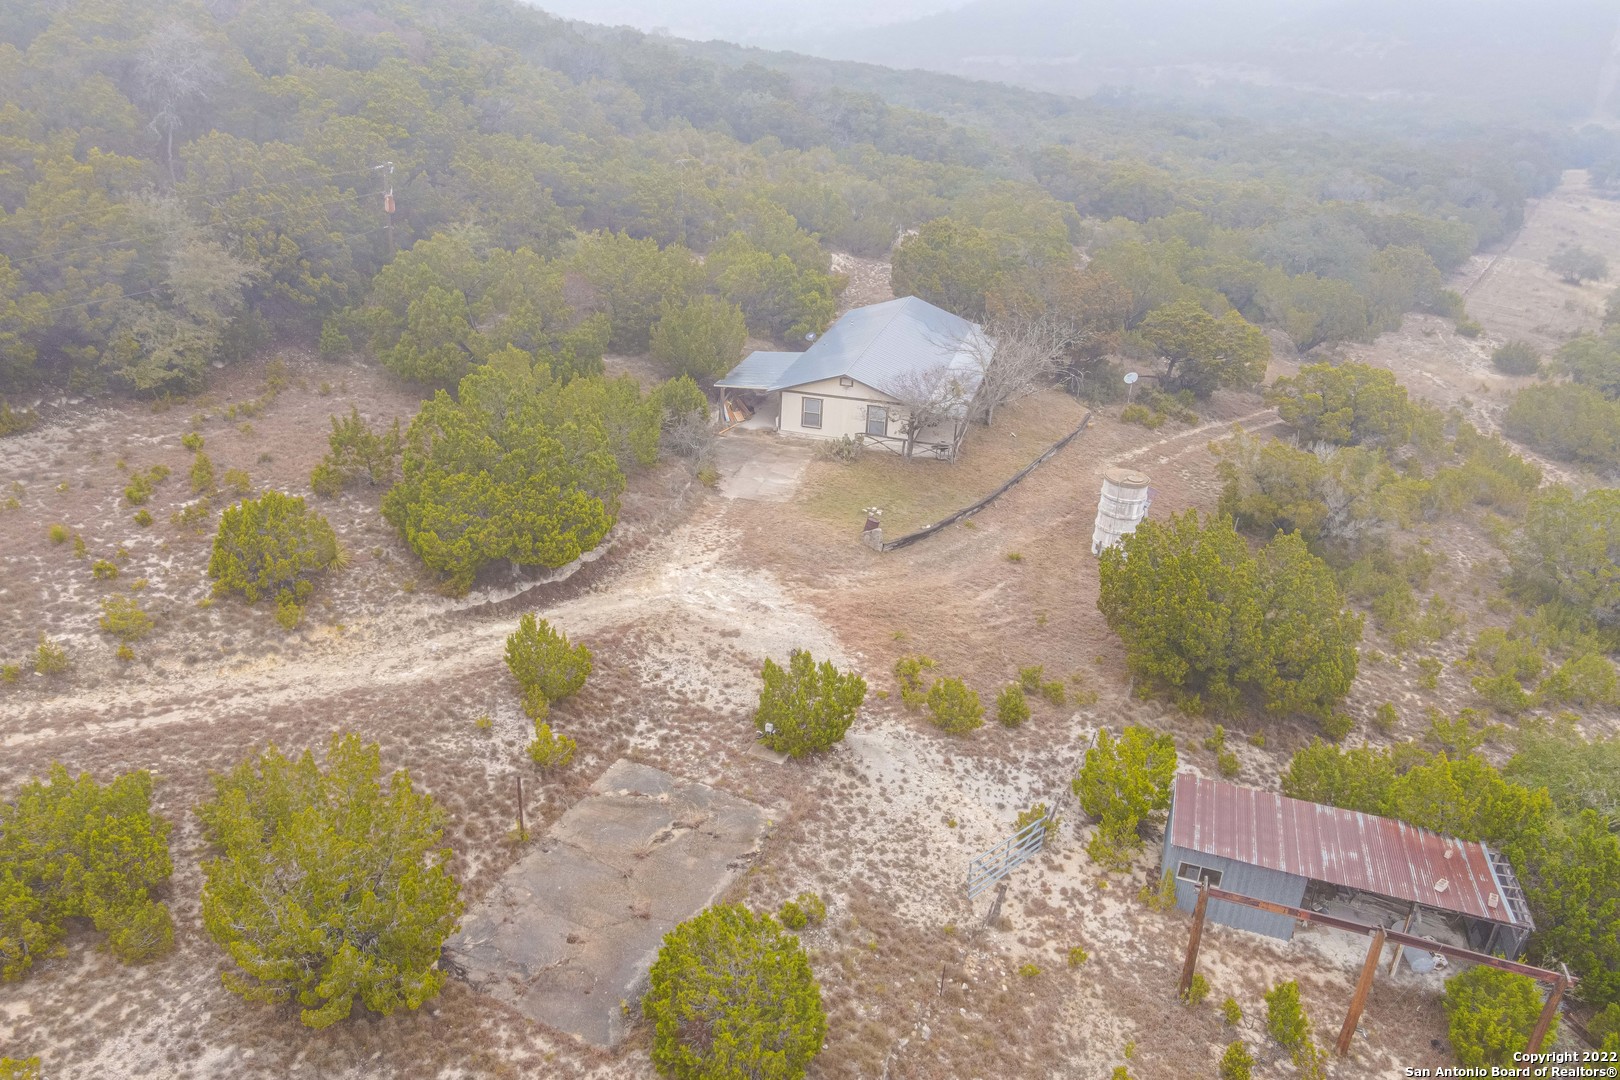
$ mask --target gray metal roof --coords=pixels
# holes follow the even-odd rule
[[[722,379],[715,381],[716,387],[756,390],[772,390],[783,374],[803,354],[792,352],[756,351],[751,353]]]
[[[806,351],[798,354],[754,353],[716,385],[778,390],[845,375],[891,396],[898,396],[908,375],[944,367],[954,375],[964,398],[972,398],[983,375],[969,347],[984,338],[979,326],[918,298],[906,297],[849,311]],[[740,382],[744,378],[757,382],[766,360],[785,356],[793,359],[768,387]]]

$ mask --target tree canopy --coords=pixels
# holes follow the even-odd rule
[[[840,672],[828,659],[817,664],[807,650],[794,649],[786,669],[767,657],[762,670],[763,685],[754,723],[769,748],[798,757],[814,752],[825,750],[842,740],[865,698],[866,683],[856,672]]]
[[[1329,567],[1309,551],[1300,536],[1282,533],[1255,554],[1226,517],[1202,521],[1194,510],[1161,523],[1145,521],[1120,544],[1101,553],[1099,609],[1126,646],[1128,663],[1137,677],[1219,710],[1233,710],[1250,694],[1270,712],[1326,716],[1348,692],[1356,672],[1361,618],[1343,610],[1343,597]]]
[[[613,434],[636,441],[642,457],[655,456],[661,412],[645,403],[633,383],[616,387],[597,379],[577,379],[562,385],[514,348],[463,379],[456,399],[441,390],[424,406],[407,431],[401,479],[384,498],[382,511],[429,568],[443,574],[450,588],[465,592],[485,565],[503,559],[515,565],[562,566],[595,547],[614,524],[625,479],[614,454]]]
[[[347,1017],[356,1003],[387,1016],[400,1007],[415,1009],[437,994],[446,974],[437,966],[442,944],[456,930],[463,907],[442,840],[444,814],[429,795],[416,791],[407,772],[400,770],[383,780],[378,746],[341,732],[333,735],[323,770],[308,750],[294,760],[271,745],[214,781],[215,797],[198,808],[206,835],[218,854],[203,863],[202,917],[209,934],[227,951],[235,968],[222,974],[225,987],[249,1000],[270,1003],[298,1002],[304,1025],[322,1029]]]
[[[1168,391],[1189,390],[1197,397],[1208,398],[1216,389],[1227,386],[1245,388],[1260,382],[1270,355],[1270,345],[1262,332],[1233,310],[1218,319],[1192,300],[1180,300],[1147,316],[1140,332],[1159,357],[1162,365],[1161,385]]]
[[[1276,406],[1282,419],[1293,427],[1301,439],[1347,445],[1401,446],[1411,438],[1416,412],[1407,399],[1407,392],[1389,369],[1353,362],[1336,365],[1323,363],[1304,366],[1298,376],[1280,378],[1267,390],[1267,401]]]
[[[801,943],[767,914],[756,914],[741,905],[717,905],[678,926],[667,935],[649,975],[649,987],[642,999],[642,1012],[653,1026],[652,1062],[662,1074],[681,1080],[798,1080],[821,1048],[827,1029],[818,987]]]
[[[53,765],[46,780],[30,780],[11,802],[0,803],[0,982],[23,978],[37,960],[62,953],[69,918],[88,919],[104,937],[107,949],[125,962],[141,961],[166,951],[173,943],[173,924],[167,907],[153,895],[166,884],[173,870],[168,845],[169,823],[151,813],[152,776],[144,770],[123,774],[104,786],[85,773],[75,778],[60,764]]]

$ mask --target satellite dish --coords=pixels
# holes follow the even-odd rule
[[[1125,384],[1130,385],[1136,383],[1138,380],[1138,373],[1132,371],[1125,374],[1123,380]]]

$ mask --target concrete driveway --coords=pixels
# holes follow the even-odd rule
[[[720,438],[716,444],[715,465],[720,475],[719,492],[723,497],[768,502],[787,502],[794,495],[813,452],[810,445],[771,434],[746,434],[732,433]]]

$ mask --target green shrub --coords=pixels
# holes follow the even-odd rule
[[[238,497],[246,496],[252,489],[251,479],[246,471],[238,468],[230,468],[225,471],[222,480],[223,487]]]
[[[1041,695],[1051,704],[1057,707],[1061,707],[1067,703],[1067,692],[1064,684],[1058,680],[1050,680],[1042,683],[1040,689]]]
[[[21,669],[20,665],[13,663],[7,663],[5,664],[0,664],[0,681],[9,684],[17,683],[21,676]]]
[[[47,781],[33,780],[24,785],[13,803],[0,803],[0,981],[23,978],[36,958],[60,954],[69,919],[87,919],[106,936],[106,948],[125,962],[143,960],[167,951],[174,939],[169,910],[152,895],[173,873],[168,848],[169,823],[151,813],[152,776],[144,771],[125,774],[102,786],[85,773],[74,779],[61,765],[52,765]]]
[[[1255,1059],[1241,1040],[1236,1040],[1228,1045],[1220,1060],[1219,1067],[1219,1080],[1250,1080]]]
[[[759,1077],[793,1080],[802,1077],[824,1042],[827,1028],[819,989],[802,945],[768,915],[756,915],[740,905],[714,906],[670,931],[649,974],[648,989],[642,999],[642,1011],[652,1028],[652,1062],[660,1072],[677,1080]]]
[[[1081,946],[1073,946],[1068,949],[1067,958],[1069,968],[1077,968],[1085,964],[1089,959],[1089,954],[1085,948]]]
[[[1497,370],[1505,374],[1520,376],[1535,375],[1541,368],[1541,357],[1539,351],[1530,343],[1520,340],[1513,340],[1499,346],[1492,352],[1491,361]]]
[[[780,909],[779,918],[783,925],[795,930],[802,929],[808,925],[822,925],[826,916],[826,905],[819,895],[810,891],[803,891],[794,898],[785,902]]]
[[[313,591],[313,578],[340,562],[336,534],[323,516],[306,507],[303,498],[270,490],[257,499],[244,500],[223,513],[208,569],[215,597],[237,592],[252,604],[262,598],[275,600],[278,620],[285,624],[289,605],[301,608]]]
[[[190,472],[191,487],[194,494],[200,494],[210,491],[214,486],[215,476],[213,464],[208,456],[203,451],[197,450]]]
[[[1354,717],[1347,713],[1336,711],[1320,719],[1319,722],[1325,735],[1332,741],[1337,742],[1341,741],[1353,730],[1355,723]]]
[[[182,436],[181,441],[182,447],[195,453],[200,453],[204,446],[204,439],[200,432],[192,431]]]
[[[142,505],[149,500],[156,486],[165,480],[170,474],[170,470],[167,466],[159,464],[153,466],[145,472],[133,473],[124,493],[126,498],[131,505]]]
[[[1280,984],[1264,994],[1267,1011],[1267,1029],[1272,1038],[1286,1049],[1295,1052],[1312,1040],[1310,1022],[1302,1007],[1297,982],[1291,980]]]
[[[0,401],[0,438],[25,433],[39,426],[41,420],[37,412],[31,409],[14,410],[6,403]]]
[[[1442,1002],[1449,1021],[1448,1034],[1458,1065],[1475,1067],[1513,1064],[1513,1054],[1525,1051],[1531,1033],[1542,1010],[1542,996],[1534,980],[1527,976],[1486,966],[1476,966],[1447,978]],[[1548,1035],[1549,1044],[1553,1039],[1556,1029],[1556,1016]]]
[[[778,913],[778,919],[783,926],[795,931],[803,929],[808,925],[808,917],[795,900],[788,900],[783,903]]]
[[[443,943],[457,928],[462,909],[459,884],[449,871],[451,852],[443,841],[444,813],[426,793],[417,792],[403,769],[384,780],[378,746],[341,732],[332,736],[323,770],[310,752],[291,760],[272,745],[214,781],[215,797],[196,810],[216,856],[203,862],[202,917],[205,928],[235,964],[222,976],[226,988],[250,1001],[301,1004],[301,1021],[310,1028],[325,1028],[347,1017],[356,1002],[386,1017],[399,1008],[416,1009],[437,994],[446,976],[439,962]]]
[[[1210,992],[1209,983],[1202,973],[1195,972],[1187,990],[1183,995],[1183,999],[1186,1004],[1193,1006],[1200,1004],[1207,998]]]
[[[1100,823],[1087,848],[1094,860],[1106,866],[1123,866],[1142,845],[1139,831],[1142,825],[1161,821],[1169,808],[1170,788],[1178,761],[1172,737],[1142,727],[1128,726],[1117,741],[1106,729],[1098,731],[1097,744],[1088,750],[1081,768],[1071,785],[1085,813]]]
[[[1212,733],[1203,740],[1203,748],[1218,754],[1226,749],[1226,732],[1223,725],[1215,724]]]
[[[1044,818],[1043,843],[1050,843],[1054,838],[1061,820],[1057,813],[1048,814],[1047,803],[1041,802],[1033,805],[1028,810],[1020,811],[1015,820],[1015,832],[1020,832],[1025,828]]]
[[[1144,884],[1138,892],[1138,900],[1154,911],[1165,913],[1175,908],[1177,904],[1177,896],[1174,875],[1167,869],[1160,877],[1156,886],[1152,884]]]
[[[935,668],[935,661],[925,656],[903,656],[896,662],[894,670],[902,702],[909,708],[914,710],[926,704],[928,689],[924,673]]]
[[[1238,776],[1241,771],[1241,763],[1236,753],[1228,750],[1222,750],[1217,756],[1217,769],[1223,777],[1232,778]]]
[[[1620,675],[1611,661],[1594,652],[1585,652],[1568,660],[1539,685],[1537,695],[1541,702],[1547,704],[1564,704],[1587,707],[1620,705]]]
[[[576,743],[574,739],[554,733],[547,723],[536,721],[535,738],[529,745],[528,752],[531,759],[541,769],[559,769],[567,767],[572,762],[576,749]]]
[[[828,749],[843,739],[865,699],[866,683],[857,673],[838,671],[830,661],[815,662],[808,651],[794,649],[786,670],[767,657],[762,670],[763,685],[754,723],[769,748],[798,757]]]
[[[119,576],[120,570],[116,563],[103,559],[98,559],[92,563],[91,569],[94,577],[98,580],[114,580]]]
[[[1026,666],[1019,669],[1018,678],[1020,685],[1027,694],[1040,694],[1044,679],[1044,666],[1040,665]]]
[[[1228,1026],[1237,1026],[1243,1020],[1243,1011],[1239,1003],[1233,997],[1229,996],[1223,1000],[1220,1009],[1223,1020]]]
[[[954,676],[937,679],[927,693],[926,700],[933,724],[951,734],[965,734],[981,726],[983,722],[983,709],[977,693]]]
[[[521,616],[519,628],[506,639],[505,658],[509,670],[518,683],[525,711],[537,722],[549,713],[550,704],[573,694],[583,687],[593,668],[592,654],[585,645],[574,646],[565,635],[554,629],[545,619],[537,620],[531,612]]]
[[[119,639],[125,646],[146,636],[155,625],[151,616],[142,609],[138,601],[132,597],[114,596],[103,599],[101,606],[102,612],[99,621],[101,629]]]
[[[1432,690],[1437,689],[1439,676],[1443,670],[1443,665],[1441,661],[1433,657],[1420,657],[1417,662],[1417,666],[1419,673],[1419,684],[1423,689]]]
[[[998,693],[996,704],[997,720],[1006,727],[1018,727],[1030,718],[1030,710],[1023,687],[1018,684],[1009,684]]]
[[[1040,976],[1042,968],[1033,963],[1027,962],[1019,967],[1019,976],[1030,979]]]
[[[50,526],[48,530],[48,536],[52,545],[60,545],[66,542],[70,538],[71,534],[70,530],[63,524],[57,523]]]
[[[330,416],[329,452],[316,467],[311,476],[311,488],[319,495],[332,496],[348,485],[362,480],[370,486],[387,486],[395,481],[404,444],[399,419],[395,419],[387,430],[373,431],[360,416],[357,408],[352,407],[349,417]]]
[[[34,669],[39,674],[49,676],[65,672],[70,664],[65,648],[53,642],[42,632],[39,637],[35,653]]]
[[[1151,430],[1155,430],[1162,426],[1168,418],[1164,414],[1156,412],[1141,403],[1133,403],[1125,406],[1121,413],[1121,422],[1138,424]]]
[[[144,528],[150,526],[153,522],[153,517],[149,510],[143,507],[133,515],[133,521],[139,526]]]
[[[1373,724],[1381,733],[1388,735],[1393,733],[1397,725],[1399,718],[1398,712],[1393,704],[1389,702],[1383,702],[1376,708],[1373,718]]]

